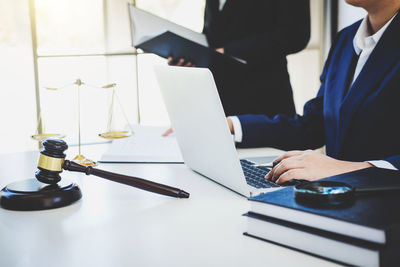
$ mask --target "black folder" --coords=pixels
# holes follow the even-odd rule
[[[217,52],[213,49],[209,48],[187,39],[169,31],[166,32],[155,37],[136,46],[146,52],[153,53],[165,58],[171,56],[175,59],[184,58],[197,66],[195,67],[212,68],[218,66],[222,66],[236,68],[244,67],[246,64],[232,57]]]

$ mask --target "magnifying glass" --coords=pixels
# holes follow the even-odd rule
[[[356,188],[348,184],[342,182],[330,181],[316,181],[307,183],[296,185],[294,189],[295,197],[296,202],[303,204],[315,206],[339,206],[352,203],[354,201],[356,194],[361,193],[374,193],[381,192],[400,191],[400,186],[392,186],[372,187],[368,187]]]

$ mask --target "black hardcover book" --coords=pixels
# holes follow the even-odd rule
[[[381,245],[353,238],[339,234],[337,234],[282,220],[249,212],[245,215],[247,219],[247,231],[243,234],[276,244],[332,261],[357,266],[391,266],[400,260],[400,255],[398,252],[399,247],[393,246]]]
[[[232,57],[217,52],[213,49],[203,46],[197,43],[182,37],[174,33],[168,31],[138,45],[135,47],[142,49],[143,51],[153,53],[165,58],[172,57],[177,60],[181,58],[184,58],[190,61],[198,67],[209,68],[213,68],[217,66],[222,66],[234,68],[240,68],[246,65],[245,64]]]
[[[274,192],[263,194],[250,198],[252,212],[286,221],[308,226],[314,228],[379,244],[398,244],[400,240],[400,193],[395,191],[382,193],[373,193],[356,195],[353,201],[343,206],[337,206],[313,207],[296,202],[293,186]],[[354,187],[371,187],[400,185],[400,172],[390,170],[375,168],[369,168],[358,171],[352,172],[330,177],[322,180],[337,181],[344,182]]]

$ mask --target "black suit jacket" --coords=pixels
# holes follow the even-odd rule
[[[272,115],[283,113],[290,115],[295,114],[292,91],[287,70],[286,55],[297,52],[303,49],[309,41],[310,33],[310,23],[309,0],[248,0],[244,1],[238,0],[227,0],[223,9],[218,11],[219,0],[207,0],[206,5],[203,31],[207,37],[210,47],[217,48],[223,47],[227,54],[246,60],[248,64],[242,68],[231,68],[227,66],[214,66],[210,68],[214,75],[225,111],[227,115],[235,115],[248,113]]]

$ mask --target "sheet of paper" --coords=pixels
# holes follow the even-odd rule
[[[131,22],[132,34],[132,39],[133,47],[167,31],[169,31],[204,46],[208,47],[208,44],[205,35],[191,30],[169,21],[161,18],[138,8],[132,5],[129,5]]]
[[[183,163],[183,161],[177,141],[173,134],[167,137],[163,137],[162,135],[167,129],[167,127],[141,126],[133,126],[134,134],[127,138],[113,140],[107,151],[103,155],[100,160],[102,162],[133,162],[156,163]]]

